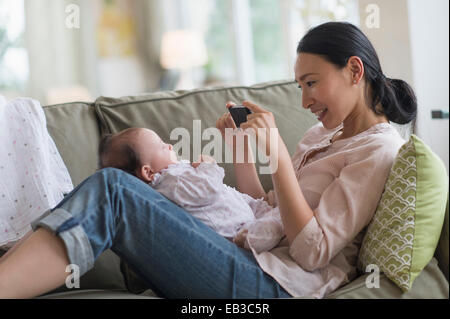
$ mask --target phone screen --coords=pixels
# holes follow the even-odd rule
[[[233,119],[237,127],[239,128],[241,124],[247,121],[247,115],[252,113],[252,111],[246,107],[242,105],[237,105],[230,108],[229,107],[229,112],[230,112]]]

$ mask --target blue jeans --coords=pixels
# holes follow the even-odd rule
[[[262,270],[251,252],[238,247],[198,220],[140,180],[118,169],[107,168],[99,171],[84,181],[69,194],[54,208],[32,223],[33,229],[44,227],[56,233],[65,243],[70,262],[79,266],[81,275],[89,270],[102,252],[109,248],[127,263],[160,297],[169,298],[287,298],[291,297],[274,279]]]

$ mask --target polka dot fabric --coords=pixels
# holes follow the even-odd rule
[[[73,185],[67,169],[54,143],[47,130],[45,114],[39,102],[26,98],[17,98],[8,102],[0,95],[0,137],[2,148],[0,155],[0,248],[8,249],[31,229],[30,223],[41,215],[47,210],[54,207],[62,199],[64,195],[73,189]]]

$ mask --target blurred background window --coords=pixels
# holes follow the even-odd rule
[[[249,3],[251,15],[251,25],[253,37],[253,48],[255,63],[254,71],[255,73],[254,80],[257,82],[264,82],[268,81],[289,78],[290,74],[286,72],[286,67],[287,63],[286,59],[287,49],[283,33],[282,1],[264,0],[251,0]]]
[[[7,1],[9,0],[0,0],[0,89],[6,96],[11,95],[18,94],[25,91],[28,77],[28,59],[24,41],[24,32],[25,24],[24,5],[23,0]]]
[[[205,68],[207,82],[250,85],[255,83],[292,78],[292,72],[296,55],[295,50],[299,40],[310,28],[326,21],[347,21],[359,26],[358,2],[354,0],[211,0],[213,5],[209,7],[208,19],[209,23],[205,36],[209,55],[209,61]]]
[[[211,4],[208,19],[209,24],[205,35],[205,39],[209,59],[204,68],[206,75],[205,82],[210,85],[218,84],[219,85],[224,82],[228,83],[232,83],[236,82],[235,66],[234,57],[235,47],[233,39],[233,30],[230,21],[232,21],[231,6],[231,2],[227,0],[211,0]]]
[[[295,51],[299,39],[311,27],[325,21],[344,20],[359,25],[358,0],[127,0],[0,0],[0,94],[8,96],[29,96],[39,100],[44,104],[50,104],[73,101],[91,101],[100,95],[116,97],[157,91],[223,85],[247,85],[276,80],[291,79],[296,56]],[[69,23],[67,19],[79,22],[79,26]]]

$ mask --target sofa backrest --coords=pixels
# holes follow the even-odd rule
[[[44,106],[44,112],[46,116],[48,130],[53,139],[68,170],[75,186],[82,182],[87,177],[94,173],[97,167],[97,149],[100,139],[100,127],[95,112],[94,103],[74,102],[58,105]]]

